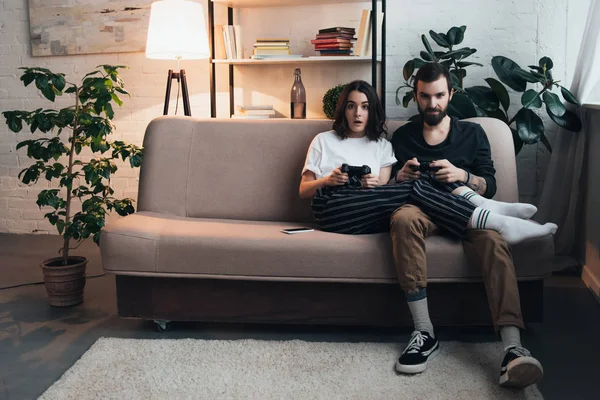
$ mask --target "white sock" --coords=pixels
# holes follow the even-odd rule
[[[529,219],[537,212],[537,208],[533,205],[525,203],[509,203],[497,201],[485,198],[467,187],[464,187],[458,194],[466,199],[474,205],[503,215],[524,219]]]
[[[470,221],[470,225],[471,229],[488,229],[498,231],[508,244],[515,244],[528,239],[545,236],[550,234],[554,234],[557,230],[557,225],[552,223],[548,223],[541,225],[535,222],[498,214],[477,206],[472,215]]]
[[[500,329],[500,334],[504,348],[505,353],[510,347],[521,346],[520,333],[519,328],[515,326],[502,326]]]
[[[428,332],[432,337],[435,337],[434,332],[433,326],[429,316],[428,308],[427,297],[416,301],[408,302],[409,307],[412,315],[415,327],[415,330]]]

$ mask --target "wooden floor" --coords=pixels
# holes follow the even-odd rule
[[[54,236],[0,234],[0,289],[0,310],[0,399],[35,399],[54,382],[100,337],[233,339],[250,338],[265,340],[350,341],[366,341],[398,343],[398,353],[411,333],[406,329],[386,329],[304,326],[174,323],[171,332],[158,333],[153,323],[116,317],[115,278],[109,275],[88,279],[83,304],[66,310],[47,306],[44,285],[34,284],[42,279],[39,263],[43,257],[54,256],[61,242]],[[600,376],[600,305],[577,276],[555,276],[546,280],[544,290],[545,303],[544,322],[528,324],[522,343],[544,364],[545,376],[539,387],[546,399],[598,399],[600,390],[598,380]],[[437,333],[442,341],[455,340],[478,342],[494,341],[497,337],[488,329],[438,329]],[[98,249],[90,243],[81,247],[78,255],[87,256],[90,260],[88,276],[102,275]],[[21,283],[29,285],[10,288]],[[498,368],[502,359],[498,354]]]

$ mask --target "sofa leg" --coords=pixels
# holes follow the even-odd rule
[[[171,330],[171,321],[163,320],[154,320],[155,325],[156,323],[156,328],[158,332],[167,332]]]

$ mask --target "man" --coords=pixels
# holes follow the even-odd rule
[[[453,93],[449,72],[442,64],[428,62],[419,69],[415,78],[415,97],[421,118],[399,128],[393,135],[392,142],[397,162],[391,174],[398,182],[417,179],[430,179],[455,188],[452,193],[462,196],[476,206],[493,210],[497,213],[527,219],[537,211],[534,206],[520,203],[510,204],[489,200],[496,192],[495,170],[492,162],[489,142],[481,126],[449,117],[446,112]],[[524,329],[516,277],[509,246],[496,231],[472,228],[464,235],[463,246],[469,262],[481,265],[495,330],[501,335],[505,353],[501,366],[500,381],[501,386],[523,388],[540,380],[543,374],[542,366],[520,343],[520,329]],[[391,218],[391,235],[394,246],[394,256],[400,282],[405,293],[415,326],[411,339],[396,363],[396,369],[403,373],[417,373],[425,370],[428,360],[437,353],[439,346],[429,315],[427,303],[425,237],[438,233],[439,229],[431,218],[415,205],[406,205],[396,211]],[[421,173],[410,168],[423,161],[431,161],[431,166],[440,170]]]

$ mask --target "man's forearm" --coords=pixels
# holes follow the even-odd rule
[[[487,183],[485,179],[486,178],[480,177],[469,173],[468,172],[467,177],[468,175],[467,182],[464,184],[476,192],[481,195],[485,194],[487,190]]]

